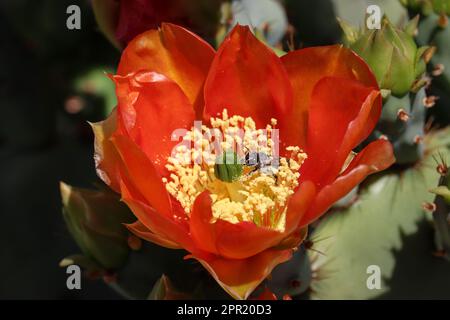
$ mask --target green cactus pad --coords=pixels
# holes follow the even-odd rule
[[[450,153],[450,129],[427,136],[425,140],[425,158],[415,167],[399,173],[392,171],[384,175],[372,178],[358,200],[351,208],[330,213],[320,224],[312,236],[316,240],[314,248],[324,254],[314,251],[310,251],[313,276],[311,287],[311,299],[360,299],[383,298],[450,298],[450,265],[446,260],[433,256],[434,247],[431,214],[422,210],[422,202],[433,201],[434,195],[430,193],[429,189],[436,186],[439,179],[432,156],[439,152],[448,157]],[[369,276],[366,269],[372,265],[379,266],[381,271],[381,289],[368,289],[366,282]]]

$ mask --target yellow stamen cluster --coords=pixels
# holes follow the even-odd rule
[[[261,152],[272,158],[276,154],[275,133],[276,119],[272,119],[270,124],[264,130],[256,128],[255,122],[249,117],[234,116],[229,117],[226,108],[220,117],[210,119],[212,129],[205,126],[195,126],[185,135],[181,144],[176,147],[166,166],[170,174],[168,178],[163,178],[167,191],[178,200],[185,211],[187,219],[192,212],[194,201],[201,192],[207,190],[211,193],[212,202],[213,224],[218,218],[233,223],[249,221],[278,230],[284,230],[285,217],[287,201],[298,185],[300,168],[307,155],[297,146],[288,147],[287,151],[291,153],[289,158],[279,157],[279,166],[271,167],[268,171],[246,169],[238,180],[231,182],[223,182],[215,176],[214,165],[217,157],[221,154],[222,150],[234,150],[240,159],[245,159],[245,154],[250,151]]]

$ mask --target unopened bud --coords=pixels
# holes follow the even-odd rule
[[[413,12],[416,12],[421,14],[422,15],[427,16],[432,13],[433,9],[433,5],[432,5],[431,1],[425,0],[400,0],[401,4],[406,7]]]
[[[124,265],[127,259],[129,248],[127,244],[128,232],[123,224],[132,222],[134,218],[128,207],[119,201],[117,194],[107,190],[91,190],[72,187],[61,182],[60,187],[63,206],[63,216],[74,239],[82,250],[84,255],[95,261],[102,269],[111,270],[117,269]]]
[[[351,49],[361,56],[369,65],[372,69],[379,85],[380,89],[389,90],[393,96],[402,97],[411,90],[424,73],[426,69],[426,64],[431,58],[434,52],[434,48],[426,46],[418,48],[413,36],[414,32],[417,29],[418,17],[413,19],[402,29],[397,28],[384,16],[380,30],[363,30],[358,33],[344,24],[343,28],[348,38],[355,39],[349,45]]]
[[[431,1],[430,1],[433,7],[434,12],[437,14],[445,16],[446,15],[450,16],[450,0],[433,0]]]

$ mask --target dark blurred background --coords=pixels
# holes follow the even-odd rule
[[[62,298],[66,299],[119,298],[116,294],[101,281],[82,281],[82,290],[69,291],[66,287],[66,270],[58,266],[59,261],[69,254],[79,251],[66,229],[62,218],[59,185],[61,180],[73,185],[88,187],[96,180],[93,158],[92,135],[87,121],[100,121],[113,105],[109,80],[103,75],[103,71],[112,71],[118,60],[119,54],[97,29],[88,1],[47,0],[33,1],[14,0],[10,1],[1,0],[0,5],[0,111],[0,214],[1,222],[0,243],[0,298],[15,299],[41,299]],[[67,30],[66,25],[66,7],[74,3],[81,7],[81,30]]]

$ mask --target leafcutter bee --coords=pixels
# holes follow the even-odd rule
[[[274,157],[270,156],[263,152],[257,152],[251,151],[246,153],[243,160],[244,166],[244,174],[250,174],[257,171],[267,175],[272,175],[276,177],[276,174],[278,170],[279,163],[279,159]]]

